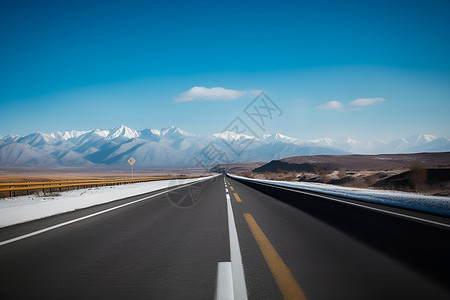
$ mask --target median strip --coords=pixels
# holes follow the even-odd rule
[[[300,300],[305,300],[307,299],[305,294],[290,271],[260,228],[250,213],[244,213],[245,218],[251,230],[269,267],[283,296],[287,300],[293,299]]]

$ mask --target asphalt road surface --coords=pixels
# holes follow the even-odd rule
[[[245,281],[238,284],[245,287],[246,295],[236,291],[235,298],[262,299],[450,299],[450,286],[379,250],[301,210],[230,178],[218,177],[164,192],[158,191],[44,219],[0,229],[0,299],[215,299],[218,262],[232,262],[234,275],[237,262],[241,259]],[[232,239],[229,228],[236,228],[241,257],[231,255],[236,244]],[[228,204],[232,207],[235,224],[229,224]]]

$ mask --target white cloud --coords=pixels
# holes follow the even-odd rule
[[[366,106],[374,104],[379,102],[383,102],[387,100],[384,98],[360,98],[350,102],[350,105],[355,106]]]
[[[322,109],[331,110],[342,111],[344,107],[344,106],[341,102],[337,101],[331,101],[324,104],[317,106],[318,109]]]
[[[256,94],[262,91],[257,90],[247,91],[243,91],[228,89],[220,87],[214,87],[210,88],[194,86],[190,89],[182,93],[173,99],[177,102],[185,102],[194,100],[198,99],[209,100],[233,100],[238,98],[247,94]]]

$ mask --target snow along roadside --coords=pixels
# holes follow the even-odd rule
[[[450,197],[437,196],[433,196],[411,193],[396,191],[377,190],[357,188],[342,187],[334,185],[317,183],[279,181],[270,180],[252,179],[240,176],[230,174],[226,174],[233,178],[240,178],[246,180],[270,184],[288,188],[301,189],[314,192],[318,192],[326,194],[381,204],[416,210],[450,217]]]
[[[204,180],[209,177],[203,177],[199,178],[155,181],[123,185],[113,186],[98,187],[61,192],[58,196],[46,196],[32,195],[7,198],[0,199],[0,228],[50,216],[72,211],[137,195],[184,184]]]

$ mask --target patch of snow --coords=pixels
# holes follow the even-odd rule
[[[393,206],[446,216],[450,217],[450,197],[424,195],[420,194],[396,191],[376,190],[344,187],[327,184],[302,182],[292,182],[254,179],[228,174],[232,177],[239,178],[246,180],[271,184],[289,188],[300,189],[332,195],[375,203]]]
[[[252,139],[256,140],[257,138],[253,136],[251,136],[230,131],[224,131],[219,133],[213,134],[214,137],[219,138],[223,140],[229,140],[229,141],[245,139]]]
[[[152,133],[159,136],[161,135],[161,131],[157,129],[150,129],[151,133]]]
[[[123,125],[121,125],[110,129],[107,138],[112,139],[119,138],[117,137],[121,137],[130,138],[128,139],[136,138],[140,136],[139,132],[135,130],[130,128]]]
[[[76,210],[121,199],[170,187],[174,187],[182,184],[194,182],[206,179],[207,177],[189,179],[167,180],[155,181],[115,186],[98,187],[61,192],[59,196],[47,196],[31,195],[6,198],[1,199],[0,204],[0,227],[4,227],[46,217]]]
[[[96,129],[92,131],[90,131],[94,134],[98,136],[106,138],[109,135],[110,131],[108,130],[104,130]]]
[[[334,146],[335,140],[331,138],[321,138],[319,139],[312,140],[306,141],[309,143],[322,145],[329,146]]]
[[[422,144],[431,142],[437,139],[437,137],[429,134],[419,134],[416,139],[414,143],[416,145],[420,145]]]
[[[298,141],[297,139],[284,135],[283,135],[279,133],[275,133],[277,134],[270,135],[266,135],[262,138],[265,140],[269,142],[275,142],[277,141],[287,143],[294,143]]]
[[[164,128],[160,130],[159,131],[161,136],[167,137],[180,136],[190,136],[192,135],[184,131],[179,128],[172,125],[168,128]]]
[[[71,131],[66,131],[63,133],[62,134],[62,139],[67,140],[72,138],[76,138],[88,132],[89,131],[79,131],[73,130]]]

